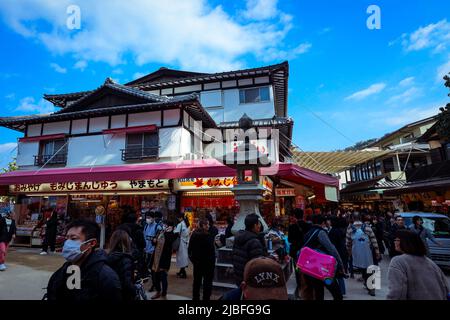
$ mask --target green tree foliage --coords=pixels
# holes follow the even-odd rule
[[[438,120],[436,126],[437,133],[445,140],[449,141],[450,139],[450,103],[447,103],[446,107],[444,108],[440,108],[441,113],[438,116]],[[445,80],[445,86],[450,89],[450,78],[447,74],[443,79]],[[447,95],[450,97],[450,94]]]
[[[3,173],[14,171],[18,169],[18,167],[16,163],[16,159],[14,159],[10,162],[9,162],[7,167],[2,169]]]
[[[369,145],[377,141],[376,137],[372,139],[364,140],[365,141],[360,141],[356,143],[352,146],[346,148],[342,150],[336,150],[339,151],[347,151],[345,152],[352,151],[357,151],[361,150],[365,148]]]

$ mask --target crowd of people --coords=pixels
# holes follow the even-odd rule
[[[386,212],[382,214],[366,211],[356,212],[339,210],[325,214],[305,212],[296,208],[289,217],[289,226],[285,226],[275,219],[268,230],[264,230],[260,215],[250,214],[245,217],[245,228],[234,234],[232,261],[236,287],[222,295],[221,300],[288,299],[285,274],[281,264],[285,255],[289,256],[294,269],[296,282],[295,299],[310,300],[323,300],[326,288],[335,300],[342,300],[346,294],[346,279],[360,276],[369,296],[375,296],[375,288],[368,283],[373,270],[369,268],[379,263],[383,257],[391,259],[388,270],[389,299],[447,299],[449,289],[445,276],[439,267],[429,258],[428,239],[438,244],[419,216],[414,217],[410,226],[406,226],[401,214]],[[135,284],[143,279],[150,279],[149,291],[154,293],[150,299],[159,299],[167,296],[169,288],[168,275],[172,262],[172,255],[176,254],[177,278],[186,279],[188,266],[193,265],[192,300],[211,300],[217,248],[226,244],[226,239],[232,236],[233,219],[229,219],[225,234],[219,234],[212,216],[200,219],[194,230],[185,215],[179,215],[176,221],[163,220],[161,212],[151,211],[141,217],[131,210],[123,216],[123,222],[111,235],[106,250],[97,249],[101,230],[96,223],[88,220],[77,220],[68,225],[62,255],[67,262],[50,277],[46,296],[50,300],[120,300],[131,301],[140,298]],[[304,248],[332,257],[336,263],[333,276],[325,281],[308,272],[297,263]],[[0,272],[6,269],[4,263],[7,247],[14,234],[14,226],[6,223],[10,216],[4,215],[0,220]],[[69,274],[68,267],[79,266],[82,275],[80,289],[75,291],[67,286]],[[44,243],[43,252],[50,248],[54,252],[54,242],[50,239]],[[51,215],[48,220],[48,227],[52,227]],[[272,239],[280,240],[276,246]]]

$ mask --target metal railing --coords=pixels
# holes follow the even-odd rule
[[[416,168],[411,169],[407,169],[406,172],[407,182],[413,182],[422,181],[430,179],[445,178],[450,178],[450,160],[449,160],[438,163],[436,163]]]
[[[61,153],[62,152],[55,154],[47,154],[35,155],[34,158],[34,162],[35,166],[41,166],[45,164],[50,165],[66,165],[67,161],[67,152]]]
[[[122,161],[134,160],[151,159],[158,159],[159,157],[159,146],[155,147],[128,147],[125,149],[121,149],[122,155]]]

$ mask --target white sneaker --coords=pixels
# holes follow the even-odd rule
[[[49,254],[45,251],[43,251],[39,254],[42,255],[46,255]]]
[[[6,264],[0,264],[0,271],[5,271],[7,269],[5,265]]]

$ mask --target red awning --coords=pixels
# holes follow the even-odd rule
[[[66,134],[62,133],[61,134],[57,134],[45,135],[33,137],[27,137],[21,138],[20,137],[19,142],[33,142],[45,140],[49,140],[62,139],[66,137]]]
[[[158,129],[156,125],[146,125],[144,126],[138,126],[123,128],[109,129],[103,130],[104,135],[105,134],[109,134],[128,133],[139,133],[150,132],[154,132]]]
[[[40,170],[14,171],[0,175],[0,185],[25,184],[61,182],[107,181],[139,180],[152,179],[170,179],[204,177],[219,177],[234,176],[237,171],[224,165],[215,159],[205,159],[203,160],[187,160],[176,162],[136,164],[109,166],[103,166],[75,168],[42,169]],[[294,164],[280,163],[272,167],[261,169],[261,175],[270,176],[276,176],[296,183],[314,186],[338,186],[338,180],[333,177],[302,168]]]

